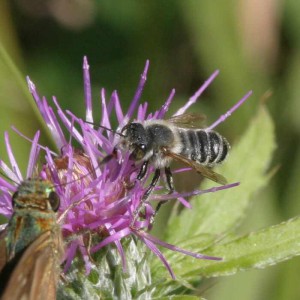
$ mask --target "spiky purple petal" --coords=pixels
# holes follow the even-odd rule
[[[89,66],[86,55],[85,57],[84,55],[83,64],[83,72],[84,92],[84,96],[86,111],[86,121],[93,123],[92,104],[92,95],[90,77]]]
[[[206,128],[207,131],[212,130],[216,127],[221,123],[223,122],[237,109],[252,95],[252,91],[249,91],[246,95],[241,98],[243,99],[241,99],[232,107],[224,114],[219,117],[213,124]]]
[[[219,70],[216,70],[204,83],[196,92],[188,101],[187,103],[174,114],[174,116],[177,116],[185,113],[185,112],[189,107],[195,103],[200,96],[212,82],[216,77],[219,73]]]

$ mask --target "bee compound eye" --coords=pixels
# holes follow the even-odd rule
[[[144,151],[146,147],[145,146],[144,144],[143,147],[140,147],[136,149],[135,154],[137,160],[141,160],[145,155],[145,151]]]
[[[48,196],[50,204],[53,211],[56,212],[58,211],[60,204],[60,199],[57,193],[53,191],[51,193],[50,191],[49,198]]]

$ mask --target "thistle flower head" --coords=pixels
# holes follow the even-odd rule
[[[87,271],[91,268],[90,254],[95,252],[109,244],[115,244],[122,260],[123,269],[126,270],[126,258],[121,240],[125,237],[133,234],[139,238],[155,255],[159,257],[174,278],[171,268],[157,246],[162,246],[197,258],[214,259],[218,258],[190,252],[159,240],[148,233],[151,228],[151,219],[154,212],[150,202],[172,199],[177,199],[186,206],[191,207],[184,197],[203,193],[216,191],[234,186],[238,183],[204,190],[198,190],[183,194],[176,193],[165,195],[153,193],[145,205],[144,214],[142,218],[135,220],[134,215],[146,190],[148,177],[152,175],[151,169],[142,181],[136,180],[139,168],[130,158],[130,154],[126,152],[115,151],[120,139],[120,135],[111,132],[111,118],[114,114],[119,124],[114,131],[118,133],[133,118],[140,122],[150,119],[162,119],[167,112],[175,94],[173,90],[163,106],[152,114],[147,112],[147,102],[139,104],[149,65],[148,60],[142,75],[137,90],[127,111],[123,109],[118,95],[115,90],[107,102],[104,88],[101,92],[102,111],[100,126],[94,125],[94,118],[92,104],[92,96],[88,63],[85,56],[83,65],[85,105],[86,113],[85,120],[80,119],[69,111],[63,111],[55,97],[52,99],[56,112],[50,105],[45,97],[40,97],[35,86],[31,80],[27,78],[30,91],[48,127],[60,153],[56,153],[38,143],[39,131],[33,139],[26,178],[32,177],[37,166],[37,158],[41,149],[44,153],[46,162],[39,173],[40,178],[51,180],[61,199],[58,221],[66,238],[77,236],[68,243],[66,251],[66,269],[70,265],[78,248],[84,259]],[[0,160],[0,168],[5,175],[10,178],[13,182],[0,178],[0,213],[9,219],[13,211],[11,203],[11,196],[23,178],[15,159],[6,133],[5,140],[11,168]],[[217,70],[175,115],[183,114],[198,98],[217,75]],[[224,120],[249,97],[249,93],[230,110],[206,130],[210,130]],[[86,234],[98,235],[99,239],[90,246],[86,241]],[[78,149],[72,146],[73,139],[77,141]],[[67,136],[63,132],[63,126],[68,131]],[[164,188],[157,185],[156,190]]]

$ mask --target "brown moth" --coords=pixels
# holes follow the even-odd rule
[[[21,183],[17,190],[12,197],[14,212],[7,226],[0,236],[0,299],[5,300],[34,300],[49,300],[56,299],[56,289],[60,271],[60,263],[64,252],[60,227],[57,223],[56,214],[60,204],[60,200],[51,182],[46,180],[36,179],[27,179]]]

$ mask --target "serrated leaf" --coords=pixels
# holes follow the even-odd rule
[[[222,257],[223,261],[216,262],[192,259],[185,257],[184,261],[187,265],[188,272],[184,274],[178,269],[176,264],[173,267],[175,273],[181,274],[186,278],[197,276],[211,277],[229,275],[233,274],[239,271],[256,268],[261,269],[291,258],[300,255],[300,216],[286,222],[258,231],[224,244],[218,244],[208,250],[209,255],[214,255]]]
[[[223,166],[217,169],[217,172],[225,176],[229,182],[241,182],[240,186],[226,190],[216,192],[194,197],[191,202],[192,206],[191,210],[186,209],[179,215],[173,217],[170,221],[166,233],[167,239],[173,243],[200,234],[214,234],[219,236],[225,234],[235,227],[240,220],[244,217],[252,195],[260,188],[264,186],[268,180],[266,173],[268,167],[275,147],[274,128],[272,121],[265,107],[261,106],[252,122],[238,144],[233,145],[229,159],[225,162]],[[206,181],[202,188],[212,187],[212,183]]]

